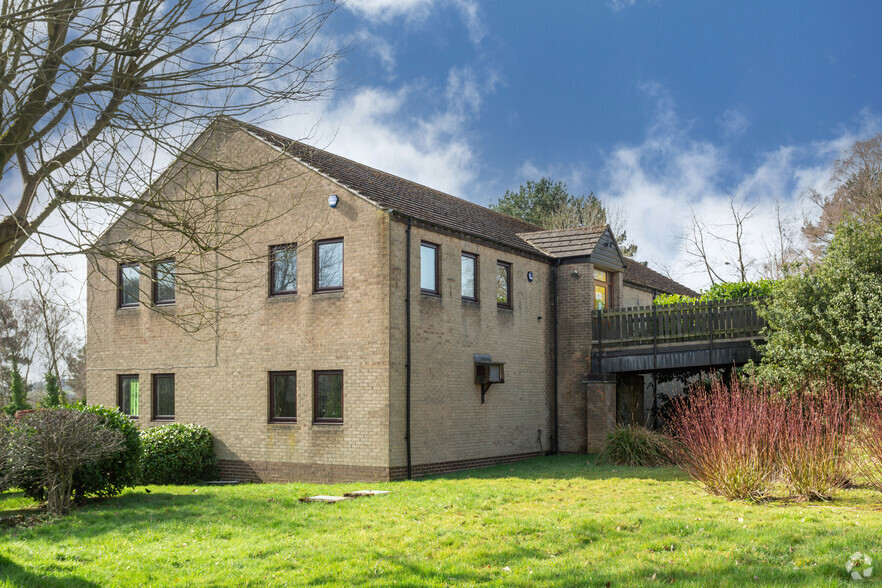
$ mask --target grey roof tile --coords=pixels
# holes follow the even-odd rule
[[[321,172],[382,207],[415,219],[485,239],[536,255],[543,255],[542,252],[517,235],[520,233],[538,231],[541,227],[422,185],[370,167],[348,159],[239,121],[234,121],[248,132],[267,142]]]

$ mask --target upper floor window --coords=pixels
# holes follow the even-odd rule
[[[608,310],[612,298],[612,273],[604,270],[594,269],[595,310]]]
[[[175,272],[174,274],[175,263],[174,259],[168,259],[156,263],[153,267],[152,293],[154,305],[175,304]]]
[[[421,292],[424,294],[439,295],[439,245],[426,242],[421,242],[420,247],[420,278]]]
[[[476,254],[462,252],[461,257],[461,293],[463,299],[477,301],[478,274],[477,270],[478,258]]]
[[[118,378],[118,389],[117,393],[118,399],[118,405],[120,412],[133,418],[137,418],[139,414],[139,379],[137,375],[120,375]]]
[[[174,374],[154,374],[152,380],[153,412],[153,420],[174,420],[175,414],[175,379]]]
[[[314,371],[314,423],[343,423],[343,370],[332,370],[330,371]]]
[[[270,295],[276,295],[293,294],[297,292],[297,251],[296,244],[286,244],[284,245],[275,245],[270,248]]]
[[[140,272],[138,263],[119,264],[118,281],[118,304],[119,308],[139,306],[139,286]]]
[[[344,277],[343,267],[344,259],[343,238],[317,241],[315,245],[315,291],[343,291]]]
[[[503,308],[512,308],[511,295],[512,286],[511,273],[511,264],[506,262],[498,261],[497,266],[496,284],[497,300],[498,307]]]
[[[269,422],[296,422],[296,398],[297,394],[296,385],[296,372],[292,371],[287,371],[283,372],[269,372]]]

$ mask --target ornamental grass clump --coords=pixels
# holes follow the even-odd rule
[[[776,456],[783,412],[781,403],[772,401],[770,391],[755,385],[745,384],[734,378],[728,386],[716,379],[708,388],[694,386],[689,392],[688,402],[681,398],[672,400],[675,404],[671,413],[669,431],[675,442],[675,461],[710,493],[732,499],[761,500],[768,495],[776,476]]]
[[[850,478],[848,470],[848,446],[852,415],[851,403],[842,390],[828,384],[819,390],[806,390],[796,394],[774,400],[780,406],[783,417],[778,443],[778,465],[782,482],[787,486],[794,497],[805,500],[829,500],[838,489]]]
[[[861,425],[856,433],[857,447],[860,458],[858,462],[858,468],[872,487],[882,493],[882,393],[866,396],[861,407]]]
[[[670,440],[661,434],[640,426],[616,427],[608,434],[598,455],[598,462],[617,465],[651,467],[655,467],[669,464],[671,460],[671,451]]]

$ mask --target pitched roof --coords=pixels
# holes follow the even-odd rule
[[[649,268],[641,262],[626,257],[626,268],[623,275],[623,282],[657,290],[661,293],[672,294],[677,294],[694,297],[698,297],[700,294],[662,274]]]
[[[568,257],[591,254],[606,229],[606,226],[585,227],[556,230],[546,230],[520,234],[519,236],[540,250],[553,257]]]
[[[540,230],[541,227],[379,170],[240,121],[232,121],[247,132],[270,144],[333,179],[344,186],[380,206],[411,218],[485,239],[536,255],[546,256],[541,251],[523,239],[517,234]]]

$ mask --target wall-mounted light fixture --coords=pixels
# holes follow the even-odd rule
[[[534,278],[533,272],[528,270],[527,275],[528,282],[533,282]]]
[[[333,194],[328,197],[328,203],[331,208],[336,208],[338,201],[339,200],[337,195]]]

